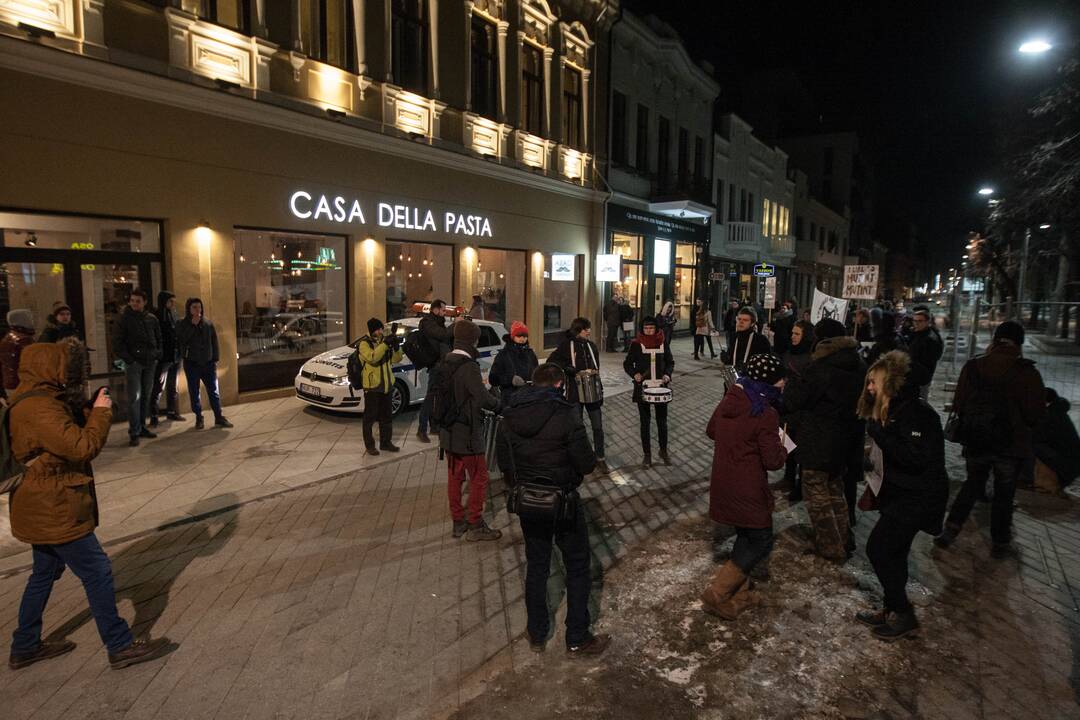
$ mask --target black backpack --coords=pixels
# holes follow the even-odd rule
[[[1008,448],[1012,442],[1012,424],[1009,411],[1007,388],[1025,365],[1025,360],[1018,360],[1002,379],[993,383],[984,382],[980,375],[978,363],[972,363],[970,380],[974,387],[974,392],[965,400],[963,412],[958,413],[959,425],[959,441],[966,448],[978,454],[991,454],[997,450]]]
[[[362,374],[364,366],[364,362],[360,358],[358,348],[348,358],[346,368],[350,386],[354,390],[358,390],[362,388]]]
[[[432,399],[430,418],[431,426],[436,429],[448,429],[456,423],[461,422],[467,424],[471,424],[471,419],[463,410],[460,403],[456,402],[453,390],[453,383],[454,377],[459,370],[471,363],[475,364],[475,360],[469,360],[455,367],[445,361],[441,361],[430,370],[428,392]]]
[[[403,352],[418,369],[432,368],[440,361],[439,352],[427,339],[420,329],[410,331],[406,337],[402,346]]]

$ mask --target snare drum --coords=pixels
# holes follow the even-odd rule
[[[648,380],[643,383],[642,394],[642,401],[647,403],[656,404],[661,404],[670,403],[672,399],[672,392],[670,388],[663,386],[660,381]]]
[[[596,403],[603,400],[603,389],[601,379],[595,368],[578,372],[575,376],[574,381],[576,385],[578,396],[578,401],[584,404]]]

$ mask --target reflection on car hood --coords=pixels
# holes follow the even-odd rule
[[[354,350],[346,345],[320,354],[305,363],[304,367],[312,371],[316,371],[323,375],[338,376],[346,374],[348,357]]]

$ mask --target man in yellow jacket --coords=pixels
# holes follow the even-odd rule
[[[397,453],[400,449],[392,443],[392,416],[391,393],[394,385],[393,365],[401,361],[403,355],[397,336],[385,337],[384,324],[376,318],[370,318],[367,323],[369,334],[360,340],[357,351],[362,365],[362,387],[364,394],[363,436],[367,452],[372,455],[379,455],[381,450]],[[377,422],[379,426],[380,442],[376,449],[372,428]]]

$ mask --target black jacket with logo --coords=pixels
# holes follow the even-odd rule
[[[504,411],[497,446],[499,465],[511,485],[519,481],[538,482],[541,477],[564,489],[577,489],[586,475],[595,468],[596,457],[588,439],[582,420],[574,405],[563,399],[561,389],[528,386],[517,393],[508,409]]]

